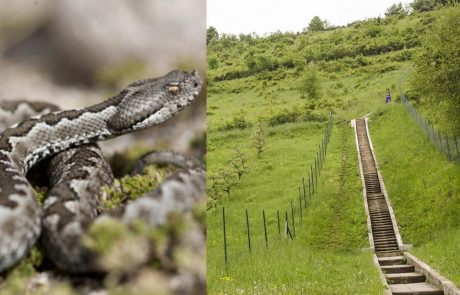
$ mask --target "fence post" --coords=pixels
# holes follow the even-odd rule
[[[293,239],[293,238],[289,228],[288,218],[288,214],[286,210],[285,212],[285,238],[287,239],[289,233],[289,237],[290,237],[292,241]]]
[[[447,152],[449,161],[451,161],[451,156],[449,144],[449,139],[446,133],[445,136],[447,147]]]
[[[425,132],[427,135],[428,137],[429,135],[429,126],[428,122],[424,119],[423,118]]]
[[[301,192],[301,188],[299,186],[299,195],[298,193],[299,201],[299,207],[300,219],[301,223],[303,221],[302,210]]]
[[[265,240],[266,248],[268,248],[268,244],[267,231],[266,225],[265,210],[263,210],[263,218],[264,228]]]
[[[222,207],[223,225],[224,243],[224,254],[225,264],[227,268],[228,263],[227,254],[227,245],[226,230],[225,213],[225,209],[226,208]]]
[[[427,129],[429,140],[433,143],[434,143],[433,139],[433,135],[431,131],[430,133],[431,128],[429,127],[431,126],[427,121]]]
[[[278,227],[279,237],[281,240],[281,234],[280,221],[279,210],[277,210],[277,219]]]
[[[326,138],[326,133],[325,136],[323,140],[323,148],[322,152],[323,154],[323,158],[325,161],[326,153],[326,145],[327,147]]]
[[[302,178],[302,183],[303,189],[304,205],[305,210],[307,206],[306,192],[305,185],[305,181],[303,175]]]
[[[321,162],[321,170],[324,164],[323,150],[323,146],[322,142],[319,146],[319,148],[318,152],[320,156]]]
[[[320,176],[320,173],[322,165],[321,157],[320,152],[321,146],[319,145],[317,153],[318,165],[318,173]]]
[[[294,211],[293,202],[291,199],[291,216],[292,222],[293,232],[293,236],[296,237],[295,223],[294,216]]]
[[[444,151],[442,143],[442,139],[441,132],[438,131],[438,135],[440,144],[440,148],[443,153]]]
[[[250,230],[250,226],[249,221],[248,210],[246,207],[246,218],[247,232],[248,244],[249,252],[251,255],[251,247]]]
[[[455,148],[457,151],[457,158],[458,156],[458,150],[457,137],[454,137],[455,143]]]
[[[317,181],[318,177],[317,168],[315,164],[315,186],[317,191]]]
[[[318,171],[317,166],[318,166],[317,163],[317,156],[315,159],[315,180],[317,176],[317,169]]]
[[[311,175],[310,173],[311,177],[312,189],[312,194],[314,194],[315,188],[314,189],[313,178],[313,167],[311,164]]]
[[[319,152],[321,156],[322,160],[322,164],[321,167],[325,166],[324,165],[324,159],[325,161],[323,150],[324,150],[324,146],[323,141],[320,145],[320,149]]]

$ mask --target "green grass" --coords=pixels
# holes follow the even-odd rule
[[[381,105],[384,100],[386,88],[390,88],[396,95],[398,80],[407,70],[408,64],[400,63],[397,70],[372,76],[362,72],[352,76],[338,76],[331,80],[325,72],[321,74],[323,97],[316,101],[303,98],[297,89],[300,85],[297,78],[289,77],[280,81],[269,82],[267,86],[263,86],[261,82],[252,77],[218,83],[226,85],[224,92],[208,95],[208,116],[209,134],[212,135],[214,131],[222,127],[224,123],[230,121],[234,118],[243,114],[246,120],[253,123],[261,117],[268,117],[286,110],[294,110],[305,112],[307,105],[314,115],[325,116],[330,111],[337,113],[348,120],[364,115]],[[230,89],[242,88],[240,92],[232,93]]]
[[[402,105],[392,104],[382,108],[373,115],[370,124],[370,132],[379,164],[404,243],[414,245],[413,252],[421,259],[436,269],[442,274],[460,284],[460,166],[447,160],[444,154],[437,151]]]
[[[219,269],[214,269],[212,265],[208,267],[208,294],[215,294],[382,294],[382,287],[379,282],[376,269],[372,262],[370,252],[360,253],[349,253],[326,251],[321,251],[302,246],[299,242],[288,245],[282,245],[278,247],[253,253],[253,258],[244,255],[238,262],[240,267],[230,266],[227,273]]]
[[[380,294],[383,289],[371,257],[367,237],[366,219],[364,210],[352,129],[342,123],[334,128],[325,165],[318,180],[319,191],[312,198],[307,200],[307,210],[303,210],[303,219],[301,223],[299,219],[298,190],[302,175],[307,176],[306,169],[314,158],[316,145],[321,138],[323,130],[318,129],[317,124],[288,124],[271,129],[270,148],[261,160],[253,159],[251,171],[229,197],[221,203],[226,207],[226,217],[228,248],[228,269],[224,263],[221,207],[208,213],[208,293],[214,294]],[[294,241],[279,239],[276,214],[278,208],[283,221],[286,211],[290,211],[290,200],[294,200],[296,231],[296,237]],[[212,143],[221,148],[211,151],[208,162],[212,170],[217,161],[224,162],[226,136],[221,137]],[[249,209],[251,228],[252,255],[248,252],[245,224],[245,208]],[[269,247],[265,248],[262,218],[262,209],[266,209],[267,227]],[[246,136],[245,132],[232,135],[232,142],[243,142]],[[342,159],[342,146],[346,148],[346,156]],[[267,165],[272,165],[271,170],[267,170]],[[299,142],[305,141],[303,146]]]
[[[458,227],[437,232],[437,235],[425,243],[411,250],[413,254],[422,259],[426,263],[451,280],[458,286],[460,286],[460,271],[459,273],[460,265],[460,229]]]
[[[212,294],[380,294],[383,290],[369,252],[362,249],[369,247],[353,131],[342,123],[335,126],[325,166],[319,179],[319,190],[303,212],[303,223],[299,225],[298,190],[302,176],[306,176],[314,160],[328,113],[332,112],[337,121],[347,121],[373,112],[371,130],[377,155],[396,214],[404,242],[414,244],[413,252],[448,277],[458,282],[459,256],[458,243],[459,215],[459,166],[449,162],[434,149],[402,107],[396,104],[384,105],[385,92],[390,88],[395,102],[400,89],[406,89],[405,82],[411,74],[411,59],[417,52],[423,34],[444,11],[440,9],[432,12],[416,14],[400,19],[372,19],[330,31],[305,34],[284,33],[257,38],[245,36],[241,39],[225,36],[208,44],[208,55],[214,66],[208,70],[208,152],[207,159],[209,175],[229,166],[233,147],[237,146],[249,155],[249,172],[228,196],[224,193],[214,209],[207,213],[208,255],[208,292]],[[259,160],[249,144],[254,125],[261,119],[271,123],[279,116],[292,123],[274,124],[268,128],[268,147]],[[292,199],[295,207],[297,236],[293,243],[278,238],[276,210],[284,217]],[[305,71],[315,67],[321,86],[319,99],[304,97],[299,91]],[[229,266],[224,268],[221,206],[226,208]],[[248,252],[245,225],[245,208],[250,214],[253,251],[251,257]],[[262,209],[266,212],[269,248],[265,249],[262,219]],[[347,156],[342,160],[343,146]]]

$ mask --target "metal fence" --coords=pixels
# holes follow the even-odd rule
[[[401,97],[401,101],[411,115],[416,121],[420,127],[428,137],[433,144],[435,145],[436,149],[444,153],[449,161],[460,161],[459,147],[460,143],[460,137],[452,137],[442,132],[437,130],[425,119],[418,113],[406,96],[402,92]]]
[[[222,206],[222,228],[224,257],[225,267],[229,262],[228,248],[232,243],[229,239],[228,235],[229,225],[237,226],[245,229],[238,231],[242,237],[244,235],[247,240],[247,248],[250,254],[254,246],[253,240],[254,231],[259,232],[263,229],[264,243],[265,248],[269,248],[269,235],[276,239],[280,239],[294,240],[296,236],[296,224],[299,225],[303,222],[303,211],[307,209],[307,203],[309,203],[318,190],[318,178],[324,165],[327,152],[328,143],[329,143],[332,131],[333,123],[332,115],[330,113],[321,143],[319,144],[316,156],[314,162],[310,167],[307,172],[308,177],[302,176],[298,189],[298,198],[295,200],[289,200],[286,205],[287,209],[283,211],[279,210],[273,211],[273,215],[266,217],[266,209],[261,209],[256,214],[252,214],[253,218],[252,223],[248,209],[245,209],[245,214],[241,216],[241,220],[234,216],[230,216]],[[267,218],[275,216],[269,220],[274,221],[271,227],[268,226]],[[255,223],[262,222],[263,227],[259,226],[255,227]],[[301,229],[298,226],[297,230]]]

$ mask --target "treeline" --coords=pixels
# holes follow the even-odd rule
[[[208,44],[208,56],[209,78],[214,81],[238,79],[253,75],[258,73],[274,71],[280,69],[294,69],[300,73],[309,63],[328,62],[349,58],[355,60],[358,66],[364,66],[368,65],[367,57],[397,51],[405,51],[398,57],[398,61],[409,60],[412,56],[410,49],[420,46],[421,42],[421,37],[436,18],[428,16],[412,21],[413,25],[402,27],[398,26],[398,20],[394,19],[386,21],[377,18],[356,24],[351,28],[338,29],[324,34],[320,33],[316,34],[275,33],[263,38],[252,35],[237,36],[231,35],[224,35]]]
[[[409,4],[395,3],[389,7],[384,14],[384,18],[381,17],[371,18],[361,21],[357,21],[350,23],[346,26],[335,26],[330,24],[327,20],[323,20],[318,16],[314,16],[309,23],[308,26],[304,28],[302,32],[294,33],[298,34],[328,30],[333,30],[339,28],[357,26],[371,22],[375,22],[379,24],[388,24],[389,19],[396,17],[402,18],[402,17],[419,13],[431,11],[445,7],[456,5],[460,0],[415,0]],[[246,41],[259,38],[264,38],[268,36],[260,36],[255,33],[234,35],[232,34],[219,34],[215,27],[210,26],[207,30],[207,44],[213,41],[221,39],[228,39]],[[271,35],[283,34],[280,31],[270,34]]]

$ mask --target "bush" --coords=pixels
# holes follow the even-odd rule
[[[274,126],[299,121],[301,115],[299,111],[295,110],[283,109],[283,110],[269,117],[267,121],[269,126]]]
[[[309,68],[305,74],[301,81],[300,90],[301,95],[306,95],[310,98],[316,99],[320,97],[321,95],[321,83],[319,79],[319,77],[315,68],[313,67],[309,67]]]
[[[208,55],[207,61],[208,63],[208,67],[211,69],[216,69],[218,67],[219,63],[218,59],[216,55]]]
[[[394,4],[392,5],[386,10],[385,15],[386,17],[397,16],[403,16],[407,15],[408,11],[404,8],[402,3],[397,3],[399,4]]]
[[[367,29],[367,35],[373,38],[378,36],[382,31],[382,28],[381,28],[377,26],[373,26]]]
[[[239,115],[236,116],[230,121],[225,122],[224,125],[218,128],[219,131],[226,131],[234,129],[245,129],[250,127],[253,125],[248,121],[247,121],[245,117],[246,117],[245,112],[242,111]]]
[[[279,66],[280,64],[277,58],[272,55],[267,53],[259,54],[255,54],[251,52],[245,58],[245,62],[249,72],[255,74],[253,73],[257,73],[265,71],[271,71],[276,70]]]

